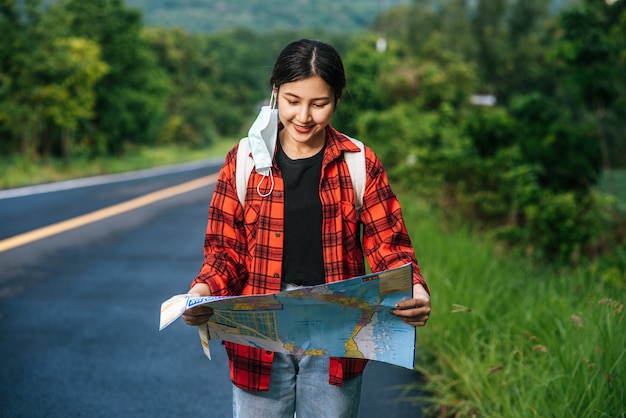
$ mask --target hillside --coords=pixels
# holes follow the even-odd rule
[[[150,26],[179,27],[191,31],[206,31],[210,32],[237,27],[245,27],[256,31],[279,30],[318,30],[335,33],[353,32],[372,28],[379,13],[402,4],[409,4],[412,0],[272,0],[271,2],[255,0],[177,0],[126,0],[127,5],[142,10],[145,23]],[[576,0],[551,0],[551,11],[557,11],[562,7],[576,2]],[[475,7],[476,0],[469,0],[470,7]]]
[[[145,24],[151,26],[180,27],[190,31],[215,31],[238,26],[260,31],[280,29],[286,30],[319,29],[329,32],[352,32],[370,28],[376,17],[380,12],[400,4],[409,3],[410,0],[291,0],[274,0],[270,2],[254,0],[186,0],[182,1],[160,0],[126,0],[127,5],[143,10]]]

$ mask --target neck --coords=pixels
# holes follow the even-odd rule
[[[305,142],[298,142],[287,137],[283,129],[280,133],[279,138],[282,148],[286,155],[292,160],[308,158],[317,154],[324,146],[326,138],[324,133],[319,139],[313,137],[312,140]]]

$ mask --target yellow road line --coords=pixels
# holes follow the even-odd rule
[[[217,179],[218,174],[213,174],[204,177],[144,195],[134,199],[67,220],[63,221],[14,236],[0,241],[0,252],[2,252],[24,245],[92,223],[124,213],[162,200],[207,186],[215,182]]]

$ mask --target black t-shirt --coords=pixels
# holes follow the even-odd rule
[[[286,283],[309,286],[325,283],[322,247],[322,206],[319,194],[319,188],[324,148],[317,154],[309,158],[293,160],[286,155],[278,142],[276,161],[281,171],[284,183],[285,208],[284,219],[284,242],[282,270],[282,280]]]

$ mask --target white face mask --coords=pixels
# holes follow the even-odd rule
[[[274,106],[274,95],[272,94],[269,106],[263,106],[254,122],[248,132],[248,139],[256,171],[265,176],[269,175],[272,167],[272,160],[276,144],[278,125],[278,111]]]
[[[273,177],[271,172],[272,160],[276,144],[278,125],[278,109],[273,107],[275,104],[273,91],[272,93],[269,106],[263,106],[254,122],[248,132],[248,142],[252,155],[256,171],[263,176],[257,185],[257,193],[262,197],[267,197],[272,193],[274,185]],[[267,176],[270,180],[270,188],[268,192],[264,193],[261,192],[261,185]]]

